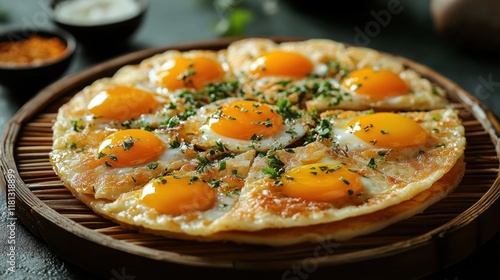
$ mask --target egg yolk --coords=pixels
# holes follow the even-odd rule
[[[348,199],[357,195],[362,191],[362,184],[359,175],[351,171],[346,167],[340,164],[330,164],[315,163],[313,164],[305,165],[294,168],[284,173],[282,177],[282,189],[284,194],[290,197],[301,198],[309,201],[332,202]]]
[[[251,64],[249,69],[251,74],[257,77],[270,76],[282,76],[296,78],[300,78],[305,77],[313,71],[314,65],[307,57],[299,53],[287,51],[273,51],[264,54],[256,58]]]
[[[144,186],[140,198],[144,204],[155,209],[160,213],[174,215],[180,215],[189,212],[206,210],[212,207],[216,199],[216,192],[206,183],[198,179],[194,180],[195,177],[186,177],[165,176],[153,180]]]
[[[235,101],[224,105],[216,114],[212,115],[209,125],[210,129],[222,136],[243,140],[253,140],[257,138],[266,138],[271,136],[283,128],[283,119],[276,111],[267,105],[254,101]]]
[[[365,68],[353,71],[342,81],[342,86],[346,89],[356,92],[358,94],[370,96],[373,100],[378,100],[407,94],[410,90],[410,88],[405,81],[404,81],[396,74],[388,70],[375,70],[371,68]]]
[[[97,160],[100,162],[104,162],[107,166],[114,167],[123,167],[134,166],[144,164],[158,160],[162,154],[166,149],[166,144],[153,133],[145,130],[137,129],[126,129],[113,133],[104,139],[99,146]]]
[[[170,90],[175,90],[185,88],[193,88],[199,90],[203,89],[207,83],[214,82],[222,79],[224,75],[224,71],[220,63],[212,58],[200,56],[191,58],[181,57],[171,60],[165,64],[161,71],[158,72],[159,83],[164,87]]]
[[[89,103],[88,110],[96,117],[100,117],[119,121],[123,121],[139,117],[142,114],[149,113],[155,109],[159,104],[152,94],[139,88],[123,86],[118,86],[98,93]]]
[[[348,131],[364,141],[378,147],[391,148],[395,148],[406,147],[421,144],[425,142],[427,138],[427,132],[417,123],[411,119],[395,113],[384,112],[386,113],[377,113],[359,116],[348,122],[347,127]]]

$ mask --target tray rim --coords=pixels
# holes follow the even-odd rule
[[[16,173],[16,205],[25,205],[26,209],[20,209],[42,218],[63,230],[68,230],[64,225],[68,223],[75,227],[68,232],[75,236],[118,251],[124,250],[128,253],[137,254],[142,257],[183,265],[204,267],[206,263],[201,263],[199,257],[193,257],[170,252],[156,250],[113,238],[93,231],[59,214],[43,202],[31,192],[19,175],[14,158],[14,144],[24,123],[46,108],[52,101],[96,79],[95,75],[103,77],[103,73],[112,73],[123,65],[138,62],[144,58],[169,49],[221,48],[234,41],[245,37],[236,37],[232,38],[197,41],[135,51],[100,63],[57,81],[40,91],[17,111],[5,127],[0,150],[2,169],[5,177],[7,169],[14,169]],[[500,230],[500,225],[490,232],[480,233],[481,215],[495,207],[500,209],[500,176],[496,180],[485,194],[469,208],[458,216],[447,223],[428,232],[410,239],[380,247],[356,251],[357,257],[346,261],[345,263],[370,260],[369,252],[377,249],[381,258],[387,257],[426,247],[447,247],[446,244],[455,232],[463,230],[468,224],[476,224],[477,245],[482,245]],[[491,110],[484,104],[452,81],[426,66],[404,57],[388,54],[401,60],[408,66],[420,73],[426,73],[433,76],[429,78],[441,86],[448,85],[447,91],[452,90],[458,94],[458,98],[467,105],[471,112],[489,134],[498,156],[499,152],[499,141],[500,125],[498,120]],[[251,261],[245,262],[219,261],[215,267],[220,268],[231,268],[239,270],[250,269],[255,269],[255,265]],[[27,225],[30,231],[48,243],[45,233],[32,225]],[[321,259],[321,264],[325,266],[338,265],[338,260],[334,256]],[[266,37],[278,42],[303,40],[309,38],[285,37]],[[297,260],[280,262],[279,269],[292,265]],[[441,261],[441,267],[446,267],[460,260]],[[262,270],[276,268],[277,263],[262,265]],[[6,178],[1,177],[2,185],[6,194]],[[32,104],[39,104],[36,110],[32,110],[28,107]],[[483,201],[488,206],[480,205]],[[26,225],[25,221],[21,220]]]

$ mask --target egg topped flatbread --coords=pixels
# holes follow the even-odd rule
[[[267,39],[250,38],[232,42],[226,49],[181,51],[171,50],[147,58],[138,64],[122,66],[113,76],[98,79],[79,92],[60,108],[53,126],[53,148],[49,157],[56,173],[72,193],[97,213],[124,226],[164,237],[205,241],[221,241],[279,246],[325,239],[345,240],[368,234],[421,212],[447,195],[457,187],[464,173],[463,153],[467,144],[458,111],[451,107],[444,90],[405,66],[395,58],[371,49],[355,47],[324,39],[277,43]]]

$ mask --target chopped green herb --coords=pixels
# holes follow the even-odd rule
[[[285,170],[284,171],[284,166],[285,164],[280,160],[278,156],[274,154],[271,154],[267,156],[268,160],[268,167],[262,169],[262,172],[269,176],[271,179],[275,179],[281,177]]]
[[[371,158],[368,163],[367,166],[370,168],[377,168],[377,165],[374,158]]]
[[[293,110],[291,101],[285,98],[282,98],[277,101],[276,106],[278,107],[277,112],[281,115],[286,119],[296,119],[300,117],[301,116],[300,112],[296,109],[294,109]]]
[[[75,132],[81,132],[84,128],[85,130],[85,125],[81,125],[79,122],[81,121],[79,120],[71,120],[72,127]]]
[[[344,184],[349,185],[350,183],[348,180],[342,177],[341,177],[338,179],[344,183]]]
[[[206,156],[204,157],[199,156],[196,158],[199,162],[196,168],[196,172],[198,173],[202,173],[203,172],[208,168],[209,168],[211,163],[209,159]]]
[[[433,121],[441,121],[443,117],[441,116],[443,115],[434,115],[432,118]]]
[[[225,145],[221,142],[220,141],[216,141],[216,143],[214,147],[221,152],[227,151],[227,149]]]
[[[167,180],[162,176],[164,175],[160,175],[157,179],[160,183],[165,184],[167,183]]]
[[[212,188],[216,188],[220,187],[221,183],[221,180],[215,179],[211,179],[207,181],[207,184]]]
[[[226,163],[225,161],[221,161],[220,163],[219,161],[219,171],[225,170],[226,168]]]
[[[111,154],[107,155],[109,159],[110,159],[116,162],[117,160],[118,162],[118,159],[116,155],[114,154]]]
[[[179,148],[180,147],[180,143],[178,141],[174,141],[170,143],[170,148],[175,149],[175,148]]]
[[[158,162],[152,162],[148,164],[147,163],[147,167],[150,169],[155,170],[158,166],[159,165]]]
[[[120,124],[124,127],[130,129],[131,127],[132,122],[129,120],[125,120],[127,121],[124,121]]]
[[[199,180],[199,177],[195,176],[191,176],[190,179],[189,183],[187,184],[192,184],[194,182]]]
[[[72,149],[76,149],[77,147],[77,143],[76,142],[72,142],[69,144],[69,148]]]
[[[121,144],[121,145],[125,151],[130,150],[134,145],[134,141],[131,135],[130,138],[131,139],[124,140]]]
[[[252,124],[263,125],[266,127],[272,127],[273,125],[272,120],[268,118],[267,117],[266,121],[256,122],[252,122]]]

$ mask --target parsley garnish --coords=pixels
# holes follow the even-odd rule
[[[193,184],[191,183],[195,182],[199,180],[199,177],[195,176],[191,176],[188,184]]]
[[[211,179],[207,181],[207,184],[212,188],[216,188],[220,187],[221,183],[221,180],[215,179]]]
[[[164,175],[160,175],[157,179],[160,183],[165,184],[167,183],[167,180],[162,176]]]
[[[266,121],[258,122],[252,122],[252,124],[263,125],[266,127],[272,127],[273,125],[272,120],[268,118],[267,117]]]
[[[219,161],[219,171],[225,170],[226,168],[226,163],[225,161],[221,161],[220,163]]]
[[[268,160],[268,167],[262,169],[262,172],[270,177],[271,179],[275,179],[281,177],[285,170],[284,169],[285,164],[281,161],[277,155],[273,154],[267,156]]]
[[[277,112],[281,115],[286,119],[296,119],[300,117],[301,115],[299,111],[292,108],[292,104],[290,100],[284,98],[277,100],[276,106],[278,107]]]
[[[198,173],[202,173],[203,172],[208,168],[210,167],[210,163],[211,163],[209,159],[205,156],[206,157],[197,156],[197,158],[196,158],[199,162],[199,163],[196,168],[196,172]]]
[[[121,144],[121,145],[125,151],[130,150],[134,145],[134,141],[131,135],[130,138],[131,139],[124,140]]]
[[[122,126],[127,128],[131,128],[131,126],[132,122],[129,120],[125,120],[127,121],[123,121],[121,124]]]
[[[77,147],[77,143],[76,142],[72,142],[69,144],[69,148],[72,149],[76,149]]]
[[[216,141],[216,142],[214,147],[221,152],[227,151],[227,149],[225,145],[221,142],[220,141]]]
[[[367,166],[370,168],[377,168],[377,165],[374,158],[371,158],[368,163]]]
[[[147,163],[147,167],[150,169],[155,170],[158,166],[158,162],[152,162],[148,164]]]
[[[170,148],[175,149],[175,148],[179,148],[180,147],[180,143],[178,141],[174,141],[170,143]]]
[[[79,124],[79,120],[71,120],[72,127],[75,132],[79,132],[83,130],[84,128],[85,130],[85,125],[81,125]]]
[[[118,159],[116,155],[114,154],[111,154],[107,155],[109,159],[110,159],[116,162],[117,160],[118,162]]]
[[[341,177],[338,179],[344,183],[344,184],[349,185],[350,183],[348,180],[342,177]]]

